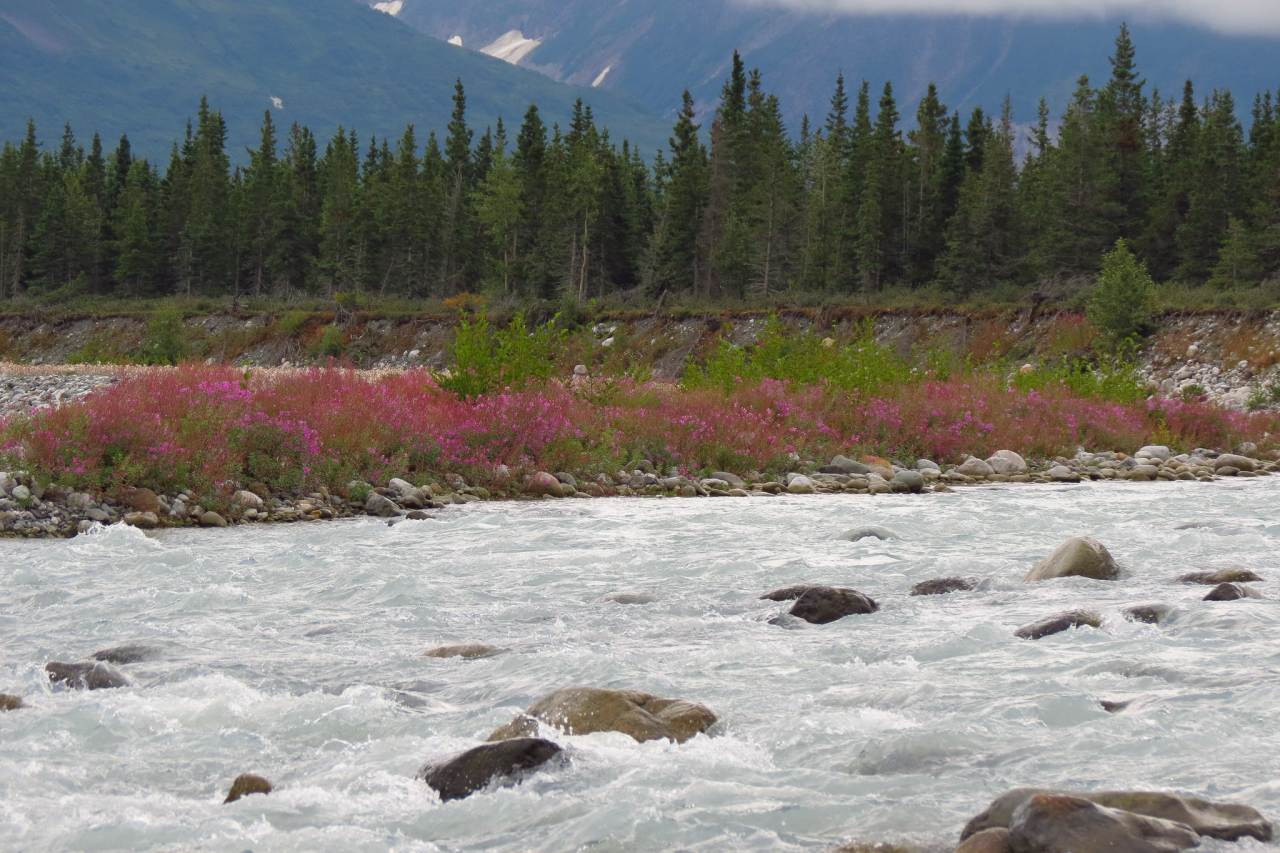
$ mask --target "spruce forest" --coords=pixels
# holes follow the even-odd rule
[[[456,84],[454,111],[443,140],[408,127],[399,139],[365,139],[345,128],[323,141],[305,126],[277,127],[268,111],[256,150],[228,153],[223,116],[205,102],[163,166],[134,156],[126,136],[110,151],[96,135],[86,149],[69,126],[56,146],[43,146],[34,127],[0,151],[0,296],[69,299],[87,295],[142,297],[185,295],[279,298],[357,294],[428,299],[473,292],[514,300],[786,299],[795,293],[872,299],[887,288],[933,288],[968,299],[1038,288],[1065,292],[1094,275],[1105,252],[1123,238],[1159,280],[1232,289],[1256,287],[1280,274],[1280,96],[1256,95],[1247,132],[1230,91],[1198,92],[1190,81],[1172,97],[1146,86],[1129,31],[1121,28],[1104,85],[1082,78],[1060,117],[1042,101],[1039,115],[1025,124],[1008,109],[957,114],[931,86],[908,121],[890,83],[878,92],[837,79],[828,115],[789,130],[777,99],[737,55],[715,113],[702,117],[687,92],[667,150],[650,157],[595,124],[590,108],[579,103],[568,127],[548,126],[533,105],[514,134],[500,123],[478,135],[468,126],[464,85]]]

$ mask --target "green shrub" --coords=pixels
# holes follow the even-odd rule
[[[277,334],[281,336],[291,338],[295,337],[304,330],[311,318],[311,312],[296,309],[287,312],[280,316],[275,325]]]
[[[1100,332],[1105,344],[1113,350],[1134,344],[1150,330],[1152,309],[1155,293],[1155,286],[1145,264],[1132,253],[1124,240],[1119,240],[1112,251],[1104,255],[1099,279],[1089,299],[1087,310],[1088,319]]]
[[[453,365],[441,386],[463,398],[471,398],[506,388],[521,388],[533,381],[549,379],[555,370],[555,356],[564,340],[565,332],[559,328],[558,315],[552,321],[533,330],[529,329],[522,314],[517,314],[504,329],[495,330],[485,317],[462,317],[456,331],[453,347]]]
[[[147,325],[140,351],[139,363],[150,365],[177,365],[187,357],[189,353],[187,341],[188,337],[181,312],[173,305],[165,304],[155,311]]]
[[[346,350],[347,344],[346,337],[340,328],[333,324],[325,326],[313,349],[317,355],[324,357],[338,358],[342,356]]]
[[[1019,391],[1044,390],[1052,386],[1064,386],[1079,396],[1133,405],[1146,399],[1148,392],[1129,350],[1123,354],[1106,357],[1094,362],[1084,359],[1077,359],[1039,367],[1032,372],[1015,374],[1013,384]]]

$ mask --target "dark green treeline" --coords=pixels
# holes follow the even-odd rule
[[[164,167],[133,157],[126,137],[109,153],[95,135],[87,152],[68,128],[56,150],[42,150],[35,131],[0,150],[0,298],[29,294],[150,296],[175,294],[280,296],[345,292],[439,298],[465,292],[577,301],[625,293],[656,299],[664,293],[714,299],[802,293],[872,294],[886,287],[939,285],[959,295],[1090,275],[1116,239],[1126,238],[1159,279],[1243,288],[1280,275],[1280,96],[1258,95],[1247,136],[1230,92],[1197,93],[1190,82],[1174,98],[1146,89],[1128,30],[1122,28],[1111,60],[1112,74],[1101,88],[1082,77],[1065,113],[1055,121],[1044,104],[1034,123],[1019,128],[1009,110],[961,116],[949,110],[933,87],[905,120],[890,84],[876,98],[866,83],[850,92],[840,78],[826,119],[789,134],[777,100],[738,57],[705,132],[687,93],[668,148],[651,163],[595,125],[590,109],[580,103],[568,128],[547,127],[532,106],[513,138],[501,123],[477,138],[467,125],[465,92],[459,83],[446,138],[418,139],[411,125],[399,140],[364,140],[347,130],[322,143],[306,127],[277,128],[266,114],[260,145],[233,167],[222,116],[204,103]]]

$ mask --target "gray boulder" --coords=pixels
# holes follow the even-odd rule
[[[790,478],[787,488],[788,492],[794,495],[810,495],[816,493],[816,486],[813,481],[809,477],[802,475],[797,475]]]
[[[488,740],[493,742],[535,735],[540,722],[572,735],[585,735],[599,732],[614,731],[629,735],[637,741],[666,740],[682,743],[707,730],[717,721],[716,715],[705,706],[681,700],[665,699],[637,691],[590,688],[567,688],[555,692],[541,699],[511,723],[494,731]]]
[[[916,471],[900,470],[894,474],[891,484],[897,488],[913,493],[919,493],[923,491],[925,487],[925,480],[922,474]]]
[[[158,652],[155,648],[139,644],[129,644],[96,651],[92,656],[93,660],[119,665],[126,665],[151,659],[158,656]]]
[[[955,471],[961,474],[971,477],[988,477],[996,472],[991,465],[984,461],[975,457],[970,456],[962,463],[956,467]]]
[[[127,686],[131,683],[127,677],[106,663],[100,662],[69,663],[51,662],[45,665],[45,670],[51,682],[55,684],[62,684],[73,689],[93,690],[118,688]]]
[[[891,531],[883,527],[875,526],[870,526],[849,530],[840,535],[840,539],[852,542],[856,542],[863,539],[872,538],[883,541],[896,540],[900,538]]]
[[[1263,598],[1262,594],[1253,589],[1236,583],[1225,583],[1219,585],[1202,600],[1219,602],[1232,601],[1252,598],[1257,599]]]
[[[1250,458],[1234,454],[1222,454],[1214,462],[1214,466],[1215,470],[1220,470],[1224,468],[1233,468],[1237,471],[1255,472],[1257,468],[1257,462]]]
[[[1000,450],[986,460],[996,474],[1011,475],[1024,474],[1028,472],[1029,467],[1022,456],[1010,450]]]
[[[370,492],[366,500],[364,507],[366,513],[371,516],[388,518],[400,515],[400,507],[390,499],[376,492]]]
[[[1169,605],[1157,604],[1133,606],[1124,610],[1124,616],[1128,621],[1150,624],[1161,624],[1166,620],[1171,611]]]
[[[1187,574],[1178,578],[1178,582],[1186,584],[1208,585],[1215,586],[1222,584],[1227,584],[1263,582],[1263,578],[1250,570],[1244,569],[1221,569],[1213,571],[1199,572]]]
[[[1075,537],[1065,542],[1048,557],[1036,565],[1027,575],[1025,581],[1032,582],[1067,577],[1083,577],[1098,580],[1116,580],[1119,576],[1119,569],[1115,561],[1103,544],[1095,539],[1087,537]]]
[[[746,488],[747,484],[745,480],[739,476],[729,472],[717,471],[710,474],[708,478],[722,481],[732,488],[741,489]]]
[[[941,578],[928,580],[915,585],[909,595],[914,596],[924,596],[943,595],[963,591],[970,591],[976,588],[976,581],[968,578]]]
[[[843,473],[852,475],[857,474],[867,474],[872,470],[870,466],[842,455],[837,455],[832,459],[829,467],[837,469]]]
[[[424,766],[418,776],[439,794],[442,801],[462,799],[500,780],[510,783],[522,780],[526,775],[543,767],[562,754],[562,748],[553,742],[538,738],[516,738],[479,746],[444,761]]]
[[[1084,799],[1054,794],[1036,794],[1018,808],[1010,824],[1009,847],[1015,853],[1081,853],[1085,851],[1121,851],[1125,853],[1174,853],[1199,846],[1200,838],[1188,825],[1101,806]]]

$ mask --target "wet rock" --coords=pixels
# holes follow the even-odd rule
[[[1149,624],[1162,624],[1172,610],[1168,605],[1157,604],[1141,605],[1128,608],[1123,611],[1125,618],[1130,621]]]
[[[1005,828],[991,828],[975,834],[964,841],[956,848],[955,853],[1010,853],[1009,831]]]
[[[413,510],[405,515],[406,520],[415,521],[421,521],[433,519],[433,516],[422,510]]]
[[[1018,808],[1009,827],[1010,850],[1020,853],[1079,853],[1083,851],[1124,851],[1128,853],[1171,853],[1196,847],[1200,844],[1199,836],[1189,827],[1183,824],[1101,806],[1087,800],[1063,795],[1035,794]]]
[[[1250,458],[1234,454],[1222,454],[1213,463],[1216,471],[1222,473],[1224,468],[1232,468],[1237,472],[1254,472],[1257,468],[1257,462]]]
[[[1119,577],[1119,569],[1113,558],[1102,543],[1095,539],[1087,537],[1076,537],[1067,541],[1029,572],[1024,580],[1031,582],[1067,577],[1083,577],[1098,580],[1113,580]]]
[[[516,738],[481,745],[442,762],[424,766],[418,775],[445,801],[461,799],[485,788],[496,781],[518,782],[527,774],[542,767],[562,753],[562,748],[552,742],[537,738]]]
[[[1253,589],[1239,584],[1225,583],[1218,586],[1202,600],[1219,602],[1232,601],[1250,598],[1259,599],[1263,597],[1260,593]]]
[[[896,540],[900,538],[891,531],[885,528],[876,526],[852,529],[840,535],[840,539],[847,541],[854,542],[869,538],[874,538],[883,541]]]
[[[227,520],[221,514],[211,511],[206,511],[199,516],[198,521],[199,525],[203,527],[218,528],[224,528],[228,526]]]
[[[896,489],[900,489],[912,493],[919,493],[923,491],[925,487],[925,480],[922,474],[915,471],[901,470],[894,474],[891,483]]]
[[[1011,791],[994,800],[984,812],[969,821],[962,834],[962,841],[988,828],[1010,827],[1016,811],[1035,795],[1056,793],[1073,798],[1083,799],[1101,806],[1183,824],[1202,836],[1232,841],[1250,838],[1265,841],[1272,840],[1272,826],[1257,810],[1245,805],[1217,803],[1197,798],[1159,792],[1136,792],[1112,791],[1092,793],[1057,792],[1047,789],[1023,788]]]
[[[366,514],[376,517],[388,518],[400,516],[400,509],[397,504],[388,498],[376,492],[370,492],[365,502],[364,507]]]
[[[787,488],[788,492],[794,495],[810,495],[816,493],[816,486],[813,481],[808,476],[798,475],[790,479]]]
[[[74,689],[83,689],[92,690],[117,688],[127,686],[131,683],[127,677],[104,662],[90,663],[75,663],[49,662],[45,668],[51,682],[55,684],[63,684]]]
[[[602,602],[624,605],[643,605],[653,603],[657,601],[657,597],[650,593],[638,591],[621,591],[608,594],[603,597]]]
[[[813,585],[797,585],[789,587],[783,588],[764,594],[759,599],[778,602],[787,601],[793,601],[801,597],[813,587]]]
[[[928,580],[915,585],[909,595],[914,596],[924,596],[943,595],[961,591],[970,591],[976,588],[976,580],[965,578],[941,578]]]
[[[120,665],[125,665],[144,661],[158,656],[158,651],[151,647],[139,644],[129,644],[97,651],[92,656],[93,660]]]
[[[1015,636],[1021,639],[1036,640],[1075,628],[1086,627],[1100,628],[1101,618],[1098,614],[1088,611],[1078,610],[1064,613],[1021,627],[1015,631]]]
[[[612,731],[626,734],[641,742],[664,739],[681,743],[709,729],[717,720],[716,714],[702,705],[681,700],[664,699],[638,691],[589,688],[570,688],[557,691],[541,699],[513,722],[496,730],[490,737],[490,742],[535,735],[539,721],[573,735]]]
[[[816,586],[806,590],[795,602],[789,613],[812,624],[827,624],[851,615],[862,615],[876,612],[879,608],[875,600],[853,589]]]
[[[227,796],[224,800],[224,804],[234,803],[244,797],[257,794],[266,795],[272,793],[273,785],[266,778],[253,774],[242,774],[234,780]]]
[[[144,530],[150,530],[159,527],[159,518],[155,513],[149,512],[131,512],[123,515],[123,523],[129,526]]]
[[[1221,569],[1216,571],[1197,572],[1184,575],[1178,578],[1178,582],[1186,584],[1210,585],[1215,586],[1223,584],[1262,582],[1263,578],[1250,570],[1244,569]]]
[[[16,710],[25,707],[23,700],[17,696],[9,694],[0,694],[0,712],[6,712]]]
[[[1007,475],[1026,474],[1029,468],[1023,457],[1015,452],[1008,450],[1001,450],[986,460],[995,473]]]
[[[1123,711],[1132,705],[1133,700],[1100,700],[1099,703],[1103,710],[1109,713],[1118,713]]]
[[[554,475],[547,472],[537,472],[530,477],[525,487],[526,493],[532,495],[558,497],[561,493],[561,483]]]
[[[460,644],[442,646],[430,649],[423,653],[423,657],[441,659],[461,658],[469,660],[487,658],[501,654],[505,650],[485,644]]]

